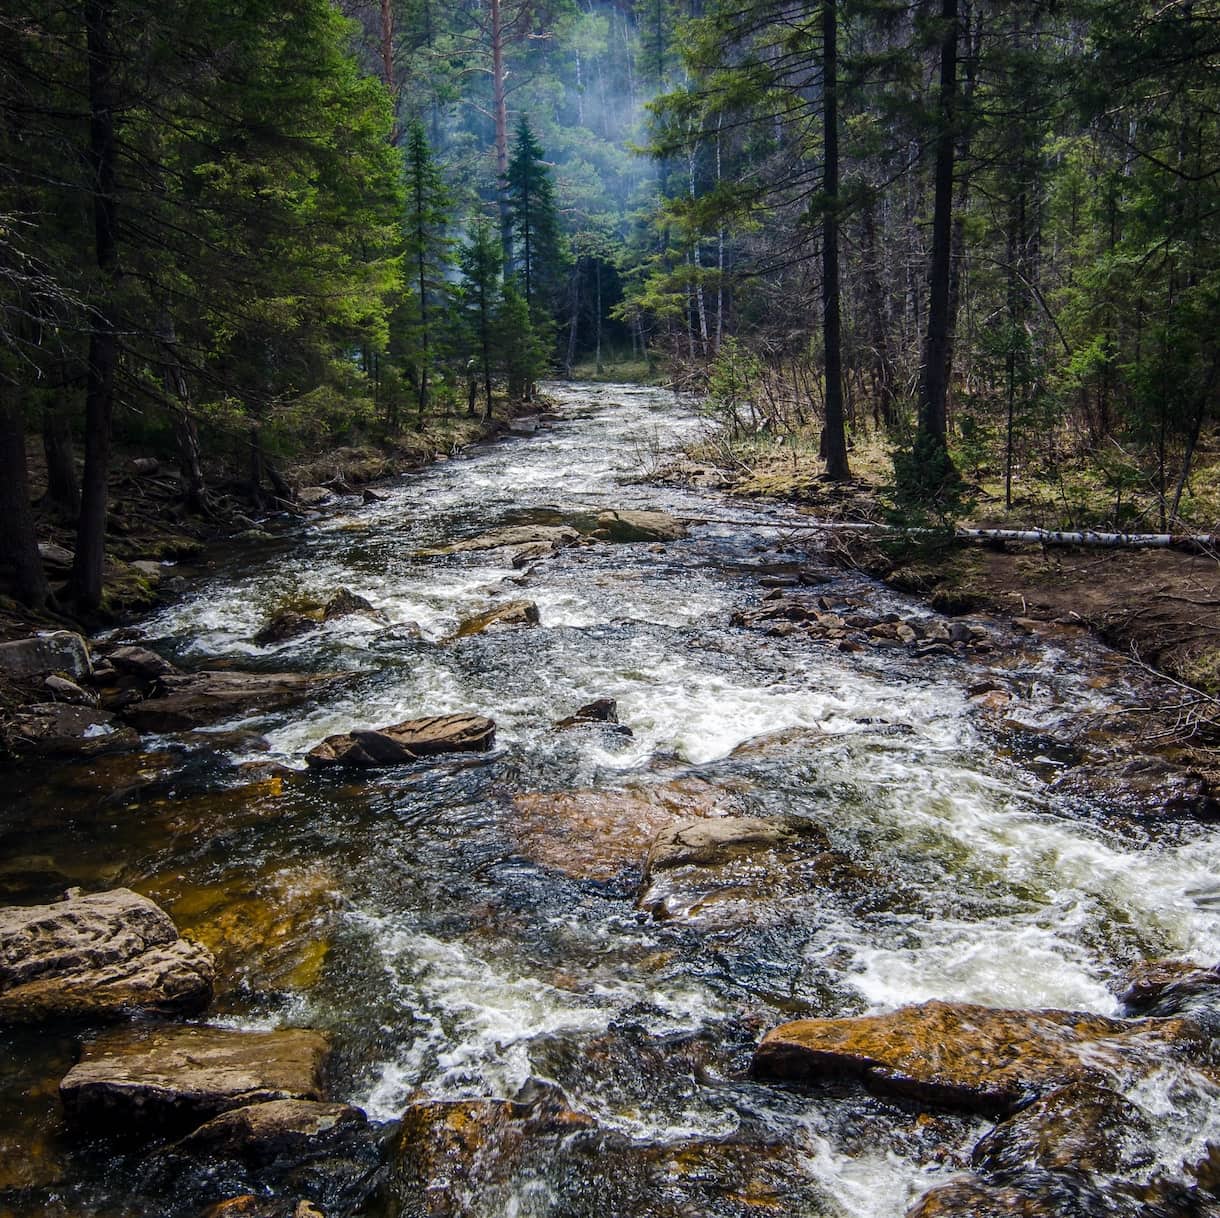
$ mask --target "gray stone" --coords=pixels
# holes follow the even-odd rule
[[[56,631],[0,644],[0,672],[17,679],[25,679],[59,673],[74,678],[86,677],[92,671],[88,645],[81,635],[66,631]]]
[[[116,722],[114,713],[94,707],[54,702],[30,704],[14,716],[9,726],[9,742],[16,752],[37,755],[91,756],[136,748],[140,742],[138,734],[130,728]]]
[[[306,761],[312,768],[336,765],[370,767],[406,764],[422,757],[454,752],[485,752],[493,748],[496,724],[490,718],[474,715],[447,715],[421,718],[374,730],[360,730],[328,737],[307,754]]]

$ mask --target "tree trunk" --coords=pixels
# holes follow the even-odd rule
[[[503,14],[500,0],[489,0],[491,24],[493,105],[495,129],[495,145],[497,176],[497,190],[500,218],[502,247],[506,272],[511,270],[513,262],[512,228],[508,197],[508,130],[505,85]]]
[[[596,313],[595,330],[595,365],[596,371],[599,375],[604,371],[602,360],[602,263],[600,257],[595,262],[596,293],[595,304]]]
[[[579,306],[580,294],[579,290],[581,269],[584,257],[578,256],[575,260],[569,284],[570,321],[565,363],[565,372],[567,379],[572,380],[578,336]]]
[[[81,504],[80,487],[76,466],[70,422],[66,411],[61,404],[44,406],[42,421],[42,438],[47,471],[47,487],[45,502],[65,519],[74,522],[78,521]]]
[[[843,404],[839,270],[839,182],[837,64],[837,0],[822,0],[823,78],[824,191],[822,269],[823,332],[825,352],[825,428],[823,436],[828,477],[838,481],[850,479],[847,452]]]
[[[85,460],[73,576],[74,597],[84,609],[96,609],[102,602],[106,520],[108,507],[108,478],[117,340],[109,313],[114,301],[104,298],[95,312],[89,340],[86,392]],[[91,183],[96,261],[104,294],[111,287],[117,274],[116,209],[116,157],[110,35],[111,0],[86,0],[84,11],[88,59]]]
[[[380,48],[384,78],[387,90],[394,104],[395,114],[390,138],[392,143],[397,143],[399,136],[397,113],[398,90],[396,85],[393,59],[394,21],[392,0],[380,0]]]
[[[949,377],[950,329],[950,287],[954,169],[956,148],[958,11],[958,0],[941,0],[941,50],[934,186],[934,206],[927,325],[919,399],[918,430],[944,450],[947,446],[946,404]]]
[[[872,338],[875,391],[878,397],[876,414],[888,429],[895,427],[898,421],[898,403],[897,378],[892,353],[885,299],[878,266],[879,256],[874,202],[870,199],[862,212],[862,226],[865,290],[869,322]]]
[[[18,600],[33,610],[43,610],[49,598],[49,590],[39,551],[29,496],[23,413],[13,386],[0,386],[0,520],[5,524],[0,530],[0,559],[12,567],[14,574],[14,593]]]

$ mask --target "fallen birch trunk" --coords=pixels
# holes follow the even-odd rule
[[[954,531],[955,539],[961,541],[1026,543],[1046,546],[1065,545],[1104,548],[1167,548],[1205,550],[1220,548],[1220,534],[1200,534],[1111,533],[1088,530],[1083,531],[988,529],[958,527]],[[849,531],[880,534],[891,537],[906,535],[932,535],[939,531],[925,528],[902,529],[895,526],[871,522],[827,521],[777,522],[764,520],[703,517],[681,518],[685,524],[727,524],[750,528],[764,528],[787,532]]]

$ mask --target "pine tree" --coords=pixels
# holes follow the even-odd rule
[[[525,116],[519,120],[507,173],[508,195],[512,227],[516,241],[514,259],[510,269],[519,279],[525,303],[536,324],[550,323],[557,303],[566,258],[559,229],[551,172],[543,158],[543,151]]]
[[[497,311],[499,306],[502,252],[489,224],[483,219],[474,224],[467,242],[461,250],[460,263],[463,280],[459,301],[462,335],[468,355],[468,379],[481,380],[484,393],[484,418],[490,418],[492,406],[492,385],[497,343]],[[470,405],[473,411],[474,399],[472,394]]]

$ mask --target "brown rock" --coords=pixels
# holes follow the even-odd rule
[[[1090,1081],[1109,1086],[1149,1071],[1170,1052],[1198,1052],[1204,1035],[1191,1021],[1173,1019],[1126,1022],[1083,1013],[1054,1010],[1010,1010],[935,1001],[878,1016],[797,1021],[773,1029],[764,1038],[755,1055],[754,1068],[761,1076],[812,1081],[854,1079],[875,1092],[914,1099],[932,1106],[959,1108],[991,1115],[1008,1115],[1042,1095],[1074,1082]]]
[[[504,527],[440,547],[421,551],[418,556],[427,557],[493,549],[504,547],[545,546],[549,554],[565,546],[574,544],[580,540],[580,532],[568,526],[521,525]]]
[[[906,1218],[1065,1218],[1058,1199],[1039,1197],[1013,1187],[992,1186],[977,1180],[961,1180],[932,1189],[915,1206],[908,1210]]]
[[[1171,1016],[1199,1009],[1213,1009],[1220,1006],[1220,967],[1206,968],[1188,961],[1162,960],[1144,964],[1132,972],[1127,985],[1119,997],[1125,1015],[1133,1016]]]
[[[522,599],[510,601],[479,614],[463,619],[453,637],[462,638],[481,633],[492,627],[525,626],[529,627],[538,625],[540,621],[538,607],[534,602]]]
[[[282,609],[275,612],[264,627],[254,636],[253,641],[260,646],[286,641],[299,637],[319,628],[320,622],[317,616],[291,609]]]
[[[53,702],[31,704],[14,716],[9,727],[9,733],[14,751],[41,756],[68,756],[87,757],[130,750],[139,747],[140,739],[135,731],[117,722],[113,713],[96,707]]]
[[[106,657],[115,668],[150,682],[164,675],[179,672],[176,667],[157,653],[150,649],[134,645],[125,645],[110,650]]]
[[[1011,1176],[1033,1167],[1047,1171],[1113,1175],[1130,1174],[1147,1165],[1153,1156],[1147,1148],[1153,1132],[1146,1114],[1117,1092],[1088,1083],[1076,1083],[1054,1091],[1004,1121],[977,1143],[971,1156],[974,1168],[990,1175]]]
[[[301,487],[296,494],[296,501],[304,507],[318,507],[333,497],[333,493],[329,488],[321,486]]]
[[[85,1044],[82,1059],[60,1083],[60,1094],[69,1123],[101,1132],[170,1135],[188,1132],[229,1109],[284,1099],[321,1099],[321,1068],[328,1049],[328,1038],[317,1031],[295,1029],[266,1032],[241,1032],[209,1027],[180,1026],[147,1028],[133,1027],[106,1033]]]
[[[688,535],[688,527],[664,511],[629,510],[619,509],[599,512],[597,519],[597,531],[606,533],[606,539],[615,542],[660,542],[678,540]]]
[[[514,834],[523,855],[575,877],[608,880],[640,864],[657,832],[673,823],[697,816],[720,816],[737,808],[734,793],[694,778],[618,791],[589,789],[521,794],[514,799]]]
[[[1102,764],[1077,767],[1065,774],[1052,785],[1055,789],[1089,798],[1106,800],[1136,814],[1186,816],[1209,820],[1220,817],[1220,803],[1207,780],[1200,773],[1180,767],[1154,756],[1135,756]]]
[[[602,723],[619,725],[616,700],[610,698],[599,698],[578,708],[573,714],[557,721],[553,726],[560,730],[591,723]]]
[[[383,616],[367,599],[344,588],[340,588],[325,604],[322,611],[322,619],[327,622],[356,614],[368,616],[377,619]]]
[[[409,763],[422,757],[454,752],[487,752],[494,746],[495,722],[483,716],[458,714],[415,719],[375,730],[360,730],[347,734],[328,737],[306,755],[307,764],[314,767],[334,765],[361,766],[385,766]]]
[[[186,730],[215,721],[279,709],[302,702],[332,690],[349,678],[347,674],[251,673],[228,671],[203,671],[198,673],[167,675],[159,679],[159,695],[123,709],[123,717],[136,728],[157,732]]]
[[[742,855],[750,855],[788,845],[802,838],[813,840],[821,850],[829,847],[825,834],[811,822],[794,817],[765,819],[749,817],[730,816],[718,818],[682,821],[660,832],[651,847],[646,864],[646,876],[661,870],[685,865],[708,866],[723,865]]]

